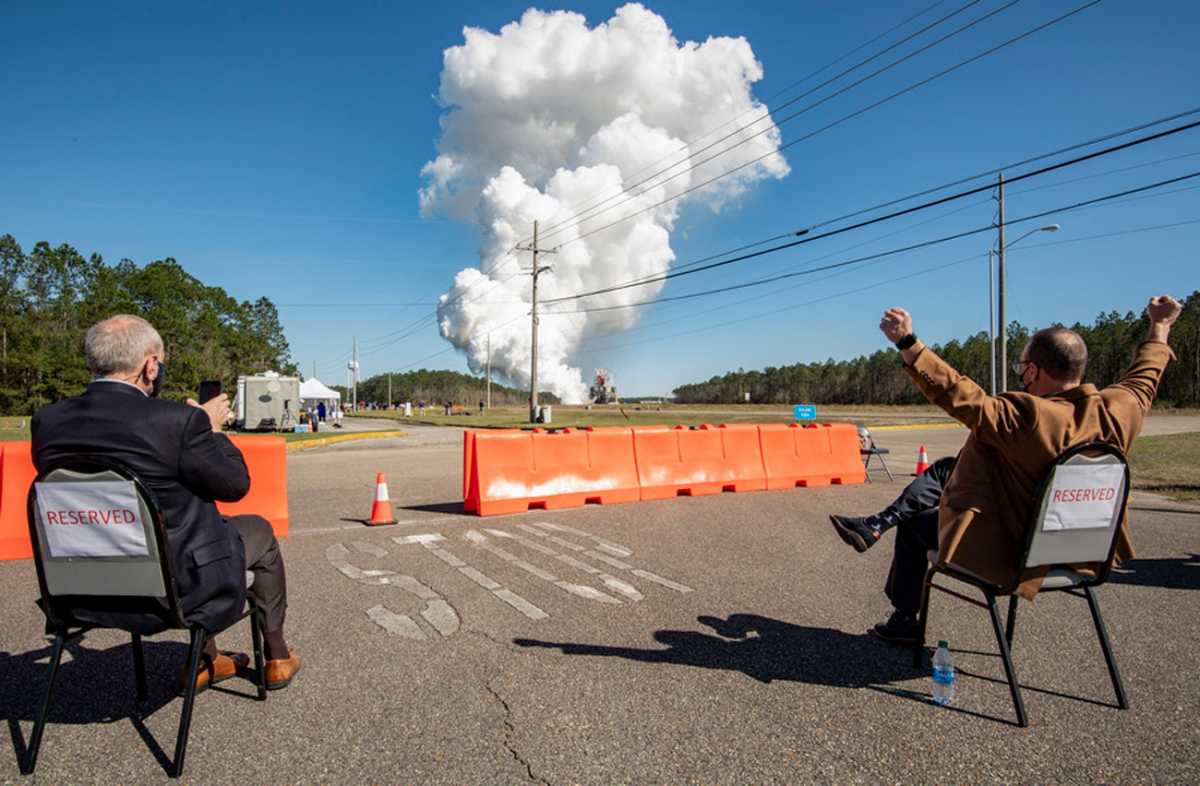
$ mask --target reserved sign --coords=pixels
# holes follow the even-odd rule
[[[77,557],[148,556],[146,536],[134,483],[128,481],[96,481],[77,483],[36,483],[37,506],[51,557]]]
[[[1121,465],[1104,464],[1100,465],[1061,465],[1056,470],[1049,494],[1048,506],[1043,522],[1043,531],[1105,528],[1113,523],[1119,503],[1123,496],[1124,470]]]

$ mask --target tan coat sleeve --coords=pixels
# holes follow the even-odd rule
[[[1146,341],[1139,345],[1130,366],[1119,381],[1103,389],[1101,393],[1108,410],[1113,416],[1121,431],[1120,438],[1124,449],[1128,451],[1141,428],[1145,416],[1151,407],[1166,366],[1175,356],[1167,344],[1155,341]]]
[[[986,444],[999,448],[1007,448],[1035,431],[1038,413],[1031,397],[1023,393],[1015,393],[992,397],[970,378],[959,373],[929,348],[925,348],[918,356],[912,366],[906,366],[905,370],[929,401],[971,430],[977,439]]]

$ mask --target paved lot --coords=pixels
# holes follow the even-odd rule
[[[951,710],[928,704],[928,672],[912,670],[907,654],[862,635],[888,611],[882,593],[892,536],[861,557],[836,538],[825,519],[827,512],[868,513],[897,494],[921,443],[934,457],[955,451],[966,433],[956,429],[879,432],[880,443],[892,448],[896,483],[752,493],[480,519],[460,515],[460,432],[417,428],[405,439],[332,447],[289,457],[293,534],[282,543],[292,595],[288,634],[306,662],[294,685],[261,704],[212,690],[198,700],[184,781],[199,783],[369,782],[460,784],[589,783],[1087,783],[1196,782],[1200,779],[1197,668],[1200,663],[1200,510],[1138,494],[1133,503],[1139,559],[1099,592],[1134,708],[1118,712],[1084,602],[1062,595],[1022,607],[1014,652],[1033,726],[1017,729],[985,612],[943,596],[935,599],[930,637],[950,639],[960,671],[959,694]],[[144,721],[131,718],[130,654],[126,639],[108,632],[91,634],[70,654],[35,780],[18,778],[13,744],[0,750],[0,782],[143,783],[166,781],[148,739],[171,751],[179,704],[169,693],[184,650],[181,637],[161,636],[150,645],[151,711]],[[35,581],[30,563],[0,563],[0,707],[14,741],[25,739],[43,682],[48,654],[32,604]],[[370,512],[375,471],[386,471],[400,525],[369,530],[356,522]],[[222,638],[222,647],[246,647],[241,630]]]

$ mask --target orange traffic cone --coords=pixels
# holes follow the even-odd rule
[[[387,525],[392,525],[397,523],[390,503],[385,476],[383,472],[378,472],[376,479],[376,493],[370,517],[366,524],[370,526]]]
[[[918,476],[924,473],[929,467],[929,463],[925,445],[920,445],[917,462],[914,474]]]

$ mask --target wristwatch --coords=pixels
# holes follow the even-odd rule
[[[901,351],[905,350],[913,346],[918,340],[916,334],[911,333],[898,340],[900,341],[895,342],[895,347]]]

